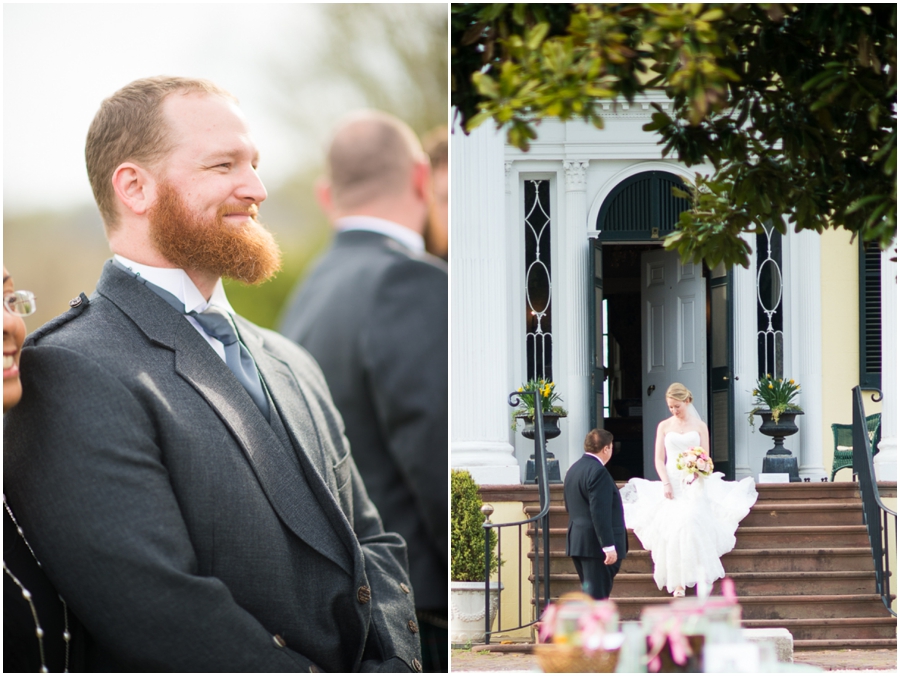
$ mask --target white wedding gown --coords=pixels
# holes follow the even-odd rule
[[[726,575],[719,557],[735,548],[735,530],[757,499],[755,484],[751,476],[737,482],[724,482],[722,473],[716,472],[708,477],[700,477],[691,484],[682,483],[688,474],[676,468],[676,460],[680,452],[700,445],[700,434],[694,430],[683,434],[670,432],[665,435],[666,469],[675,499],[665,499],[662,482],[633,479],[621,490],[626,526],[633,529],[643,546],[651,552],[654,568],[654,580],[659,588],[672,593],[676,587],[694,587],[700,580],[710,584]]]

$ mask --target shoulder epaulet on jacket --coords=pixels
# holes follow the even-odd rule
[[[90,299],[82,292],[79,296],[73,299],[69,303],[70,309],[66,312],[60,315],[48,322],[28,336],[28,343],[32,344],[44,336],[48,334],[77,317],[87,308],[90,303]]]

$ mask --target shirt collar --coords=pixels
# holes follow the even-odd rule
[[[424,239],[422,235],[391,221],[371,216],[356,215],[339,218],[335,222],[335,227],[341,232],[359,230],[372,231],[392,238],[414,252],[423,252],[425,248]]]
[[[209,301],[207,301],[184,270],[176,268],[160,268],[137,263],[118,254],[113,256],[123,265],[153,284],[174,295],[185,307],[185,312],[202,312],[211,306],[216,306],[234,315],[234,312],[225,293],[221,278],[217,281]]]
[[[605,466],[605,465],[598,455],[591,453],[587,453],[586,451],[585,456],[591,457],[595,459],[603,465]]]

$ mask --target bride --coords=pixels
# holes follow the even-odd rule
[[[658,424],[655,443],[655,466],[661,481],[657,482],[637,478],[629,481],[621,492],[627,528],[632,528],[644,547],[650,551],[654,566],[654,580],[660,590],[664,587],[675,596],[684,596],[685,588],[702,583],[710,585],[725,574],[719,557],[735,548],[735,531],[739,521],[745,517],[758,497],[752,477],[737,482],[725,482],[722,473],[717,472],[708,477],[698,476],[692,482],[693,473],[677,469],[676,462],[680,453],[700,445],[709,455],[709,431],[693,406],[691,392],[680,383],[672,383],[666,393],[666,403],[672,415]]]

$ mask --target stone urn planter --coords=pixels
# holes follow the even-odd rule
[[[775,446],[768,451],[763,461],[762,473],[789,473],[791,482],[801,482],[797,458],[792,455],[791,451],[784,446],[784,438],[797,433],[799,429],[795,422],[796,416],[804,414],[800,412],[787,412],[780,414],[777,424],[774,420],[772,412],[768,410],[761,410],[756,413],[762,418],[763,422],[760,426],[760,432],[773,438]]]
[[[450,640],[453,647],[485,643],[485,586],[484,582],[451,581],[450,632]],[[490,620],[492,625],[496,618],[499,606],[499,594],[503,585],[495,581],[490,583]]]
[[[557,437],[562,433],[559,424],[560,417],[567,417],[557,413],[545,412],[543,416],[545,442]],[[552,452],[547,451],[548,467],[548,481],[559,484],[562,480],[558,461]],[[533,441],[536,433],[533,418],[526,416],[517,416],[523,418],[524,426],[522,430],[522,436]],[[535,457],[533,453],[526,464],[526,483],[536,482]]]
[[[559,418],[566,417],[556,413],[544,412],[543,416],[545,439],[548,440],[558,437],[561,433],[559,425]],[[522,436],[533,441],[535,437],[534,417],[520,416],[524,422],[524,426],[522,432]]]

